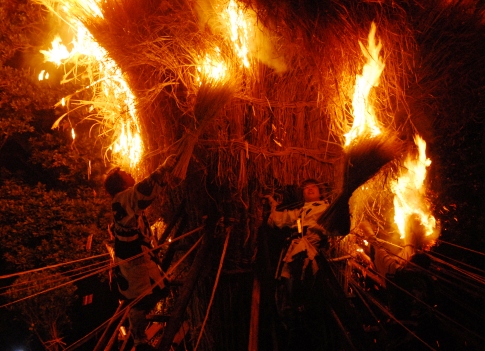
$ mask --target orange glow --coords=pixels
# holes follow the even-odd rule
[[[39,81],[46,80],[49,78],[49,73],[44,70],[43,70],[39,73],[38,78]]]
[[[142,142],[139,133],[132,126],[129,120],[126,124],[124,123],[121,124],[121,133],[117,140],[114,143],[112,148],[114,152],[121,155],[130,160],[139,160],[143,156],[139,153],[142,148]]]
[[[402,239],[410,233],[406,233],[406,222],[413,216],[417,216],[422,226],[424,225],[426,237],[436,233],[437,225],[435,218],[431,215],[429,205],[425,198],[425,188],[424,183],[426,178],[427,168],[431,165],[431,160],[426,157],[426,143],[418,134],[414,139],[419,151],[418,156],[414,158],[412,155],[408,155],[404,163],[404,168],[401,174],[397,180],[391,183],[391,188],[394,194],[394,209],[395,211],[394,220],[399,230]]]
[[[62,44],[62,40],[58,34],[54,39],[51,44],[51,50],[39,50],[44,56],[45,62],[51,62],[59,66],[61,65],[63,61],[69,58],[70,54],[65,45]]]
[[[97,17],[104,18],[98,4],[102,1],[99,0],[58,0],[62,5],[64,12],[69,13],[74,13],[79,14],[83,13],[93,17]]]
[[[210,80],[221,81],[227,79],[227,66],[221,56],[219,47],[216,47],[213,55],[206,54],[199,64],[197,68],[199,75],[197,78],[199,84],[204,80]]]
[[[232,62],[234,56],[235,68],[249,69],[253,62],[258,61],[273,69],[279,73],[285,72],[288,68],[284,56],[278,49],[279,45],[274,41],[275,37],[272,31],[265,27],[263,23],[258,19],[258,15],[246,2],[239,0],[195,0],[197,6],[195,7],[201,26],[206,26],[210,27],[213,33],[225,39],[229,45],[233,54],[230,61]]]
[[[143,152],[143,148],[135,103],[135,98],[120,69],[114,60],[109,57],[105,49],[96,42],[91,34],[78,18],[86,16],[93,17],[103,17],[97,1],[89,0],[57,0],[57,8],[53,8],[52,3],[47,3],[47,0],[38,0],[42,3],[67,23],[74,34],[72,41],[67,46],[63,44],[60,36],[55,37],[50,50],[40,50],[44,54],[45,60],[60,65],[72,64],[76,67],[65,74],[61,83],[82,79],[75,75],[81,66],[85,68],[83,79],[88,79],[88,84],[82,83],[94,93],[90,101],[81,101],[66,97],[58,104],[65,106],[66,102],[89,105],[89,111],[93,111],[101,119],[101,123],[112,131],[112,146],[114,162],[132,167],[136,166],[140,160]],[[54,126],[58,124],[58,120]]]
[[[369,100],[369,94],[372,88],[378,86],[380,77],[385,65],[381,59],[380,52],[382,48],[382,44],[380,41],[376,43],[375,35],[376,31],[376,25],[372,21],[371,29],[368,36],[368,46],[366,47],[359,41],[362,53],[366,57],[367,61],[362,70],[362,74],[356,76],[355,88],[352,103],[354,120],[351,130],[345,134],[346,141],[345,146],[350,145],[352,141],[363,135],[369,135],[373,137],[381,133],[381,132],[373,106],[373,102]]]
[[[228,33],[231,40],[234,52],[240,61],[241,65],[247,68],[249,67],[249,41],[250,23],[248,14],[239,6],[235,0],[229,0],[229,2],[222,4],[220,10],[221,22]],[[200,58],[197,67],[198,75],[196,79],[199,86],[204,80],[215,81],[223,81],[229,79],[229,73],[228,66],[221,54],[220,48],[216,47],[212,53],[206,53],[204,57]]]
[[[234,50],[241,61],[242,65],[247,68],[250,66],[249,59],[249,46],[250,30],[255,23],[254,18],[250,18],[249,14],[240,7],[235,0],[230,0],[222,15],[224,19],[228,20],[230,35],[231,40],[234,46]]]

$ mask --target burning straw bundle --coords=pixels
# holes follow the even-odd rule
[[[188,166],[194,147],[197,142],[199,137],[207,125],[212,121],[219,111],[223,108],[225,104],[229,102],[233,95],[235,86],[231,81],[227,80],[222,81],[218,80],[204,80],[198,91],[194,108],[195,126],[194,130],[188,131],[177,143],[177,147],[176,156],[178,161],[172,171],[172,175],[181,180],[185,179]]]
[[[401,144],[396,136],[386,133],[382,133],[376,137],[361,137],[357,141],[350,145],[346,153],[345,161],[344,182],[343,191],[337,198],[321,216],[317,222],[324,228],[324,232],[329,235],[347,235],[350,230],[350,219],[349,200],[355,190],[377,174],[382,167],[397,156],[401,148]]]

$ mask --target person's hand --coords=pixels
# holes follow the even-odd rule
[[[356,253],[356,257],[361,261],[365,263],[368,266],[372,268],[374,268],[374,264],[370,257],[364,252],[358,251]]]
[[[161,167],[163,169],[167,171],[172,171],[177,161],[177,159],[175,155],[169,155],[165,160]]]
[[[372,243],[376,241],[376,236],[369,222],[366,221],[362,221],[359,225],[359,227],[362,231],[364,237],[368,242]]]
[[[267,200],[270,205],[272,211],[275,211],[278,204],[278,202],[274,199],[272,195],[264,195],[264,198],[267,199]]]

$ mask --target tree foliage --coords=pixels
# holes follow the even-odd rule
[[[32,123],[35,111],[42,110],[52,105],[52,98],[47,97],[53,93],[45,90],[31,80],[32,74],[28,68],[22,68],[22,62],[23,54],[32,51],[39,41],[43,31],[38,31],[45,19],[45,14],[40,6],[34,5],[28,1],[18,1],[5,0],[0,5],[0,113],[1,147],[8,138],[16,133],[32,132]]]
[[[106,224],[104,220],[105,202],[104,197],[98,197],[105,168],[100,150],[94,139],[82,135],[73,140],[70,125],[73,121],[67,118],[58,130],[50,129],[53,123],[62,112],[54,107],[68,89],[76,89],[75,85],[51,86],[34,78],[35,67],[29,67],[22,53],[39,52],[42,36],[48,37],[47,13],[42,7],[28,2],[18,2],[6,1],[0,7],[0,13],[3,17],[0,49],[2,66],[0,70],[0,132],[2,136],[0,154],[2,160],[0,214],[3,260],[16,270],[25,270],[86,256],[86,240],[91,234],[99,244],[105,234]],[[93,245],[95,251],[101,245]]]
[[[10,289],[8,290],[8,294],[12,300],[19,300],[14,308],[21,312],[18,318],[24,321],[40,340],[47,350],[55,351],[60,350],[63,342],[60,332],[66,330],[71,326],[71,322],[65,311],[73,304],[76,287],[69,283],[68,279],[60,274],[53,274],[46,272],[38,272],[24,275],[17,279]],[[61,285],[65,285],[60,288],[57,287]]]
[[[15,1],[8,0],[0,2],[0,256],[1,274],[12,274],[69,262],[105,252],[103,241],[107,238],[108,200],[101,191],[102,176],[106,168],[100,148],[95,139],[82,134],[73,139],[71,133],[72,124],[78,123],[79,128],[91,129],[93,125],[80,122],[83,118],[81,111],[66,118],[58,129],[52,130],[53,122],[64,112],[53,106],[65,95],[76,90],[75,82],[63,85],[37,80],[39,65],[43,65],[39,51],[49,38],[48,13],[44,8],[29,1]],[[55,289],[11,305],[12,309],[20,313],[21,320],[28,323],[32,332],[43,342],[60,338],[69,325],[69,308],[75,301],[75,286],[71,283],[59,289]],[[53,272],[23,275],[14,284],[7,295],[14,301],[60,284],[68,279],[62,272],[67,269],[62,267]],[[18,284],[28,284],[21,290],[14,288]],[[12,281],[0,280],[2,287]],[[58,344],[54,343],[49,344],[56,349]]]
[[[101,241],[105,238],[102,218],[98,218],[100,209],[104,204],[103,200],[95,196],[93,190],[87,189],[78,189],[78,195],[69,197],[66,192],[54,190],[47,191],[45,185],[40,183],[32,187],[20,182],[12,180],[6,180],[0,190],[1,201],[0,206],[1,211],[0,218],[3,257],[6,263],[17,271],[21,271],[55,264],[85,257],[93,254],[86,251],[86,244],[89,236],[93,235],[95,241],[93,246],[96,251],[102,248]]]

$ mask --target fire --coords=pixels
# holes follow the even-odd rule
[[[249,59],[249,42],[251,25],[247,24],[250,20],[248,14],[239,6],[235,0],[230,0],[223,14],[223,17],[228,19],[229,23],[230,37],[237,55],[241,61],[242,65],[247,68],[250,66]]]
[[[72,42],[73,50],[72,48],[71,55],[74,57],[83,57],[89,60],[94,60],[98,61],[102,65],[106,65],[110,66],[114,63],[111,59],[107,58],[107,54],[104,48],[101,47],[94,39],[91,34],[80,21],[76,20],[72,20],[72,25],[75,30],[75,36]]]
[[[380,77],[384,69],[385,65],[381,58],[380,53],[383,44],[379,41],[376,43],[375,35],[376,31],[376,24],[372,22],[370,31],[368,37],[368,46],[366,47],[359,41],[360,46],[363,54],[366,57],[367,61],[362,70],[362,74],[356,76],[355,88],[352,103],[354,120],[351,130],[345,134],[346,141],[344,146],[348,146],[354,140],[363,135],[369,135],[373,137],[381,133],[378,121],[372,103],[369,98],[369,94],[372,88],[378,86]]]
[[[140,152],[142,149],[142,142],[139,134],[131,125],[130,120],[126,124],[124,123],[121,124],[121,133],[118,139],[114,143],[112,148],[114,152],[120,154],[125,157],[131,160],[139,160],[142,156]]]
[[[230,0],[226,3],[218,4],[220,13],[221,22],[228,33],[235,53],[242,67],[249,68],[250,64],[250,51],[249,47],[250,41],[250,34],[253,22],[249,12],[244,10],[235,0]],[[222,57],[220,48],[216,47],[213,53],[206,53],[204,57],[200,59],[197,67],[198,73],[197,82],[200,86],[202,80],[209,80],[222,81],[228,79],[228,66]]]
[[[236,62],[235,66],[247,71],[254,62],[258,61],[275,70],[275,72],[281,73],[285,72],[288,68],[283,55],[278,48],[280,46],[274,40],[274,36],[271,30],[258,20],[258,14],[248,5],[247,1],[235,0],[196,0],[197,5],[196,10],[201,26],[209,26],[214,34],[221,37],[230,47],[234,57]]]
[[[404,165],[404,170],[398,179],[391,183],[391,188],[394,194],[394,207],[395,211],[394,220],[399,230],[402,240],[407,234],[406,224],[410,218],[416,217],[424,228],[426,237],[436,233],[437,225],[435,218],[430,213],[429,203],[425,200],[425,188],[424,183],[426,178],[427,168],[431,165],[431,160],[426,157],[426,143],[418,134],[414,139],[418,149],[418,153],[417,157],[407,156]]]
[[[64,45],[60,36],[56,36],[49,50],[40,50],[44,55],[45,61],[54,62],[57,66],[70,64],[75,67],[66,73],[61,83],[65,83],[71,80],[79,79],[77,73],[80,67],[86,68],[83,74],[88,80],[87,88],[93,91],[92,101],[75,100],[71,98],[63,98],[59,104],[65,106],[67,101],[80,105],[90,104],[90,110],[95,107],[97,115],[103,120],[101,123],[113,131],[112,149],[117,162],[134,167],[141,159],[143,147],[135,104],[135,97],[116,62],[109,57],[105,49],[99,45],[77,16],[102,17],[102,13],[96,1],[90,0],[60,0],[58,8],[54,9],[50,4],[44,3],[50,10],[54,12],[67,23],[74,34],[72,41],[68,46]]]
[[[47,80],[49,77],[49,73],[44,70],[43,70],[39,73],[38,78],[39,81]]]
[[[70,54],[65,45],[62,44],[62,40],[58,34],[54,39],[51,44],[52,48],[49,50],[39,50],[44,56],[44,60],[47,62],[52,62],[59,66],[61,65],[63,61],[69,58]]]
[[[206,79],[210,80],[221,81],[225,80],[227,77],[227,66],[223,59],[222,59],[219,47],[216,47],[213,55],[206,54],[204,58],[199,61],[201,61],[197,68],[199,75],[197,78],[197,82],[201,85],[202,80]]]
[[[104,18],[102,12],[97,4],[101,2],[98,0],[59,0],[63,5],[63,10],[66,12],[76,12],[76,10],[94,17]]]

